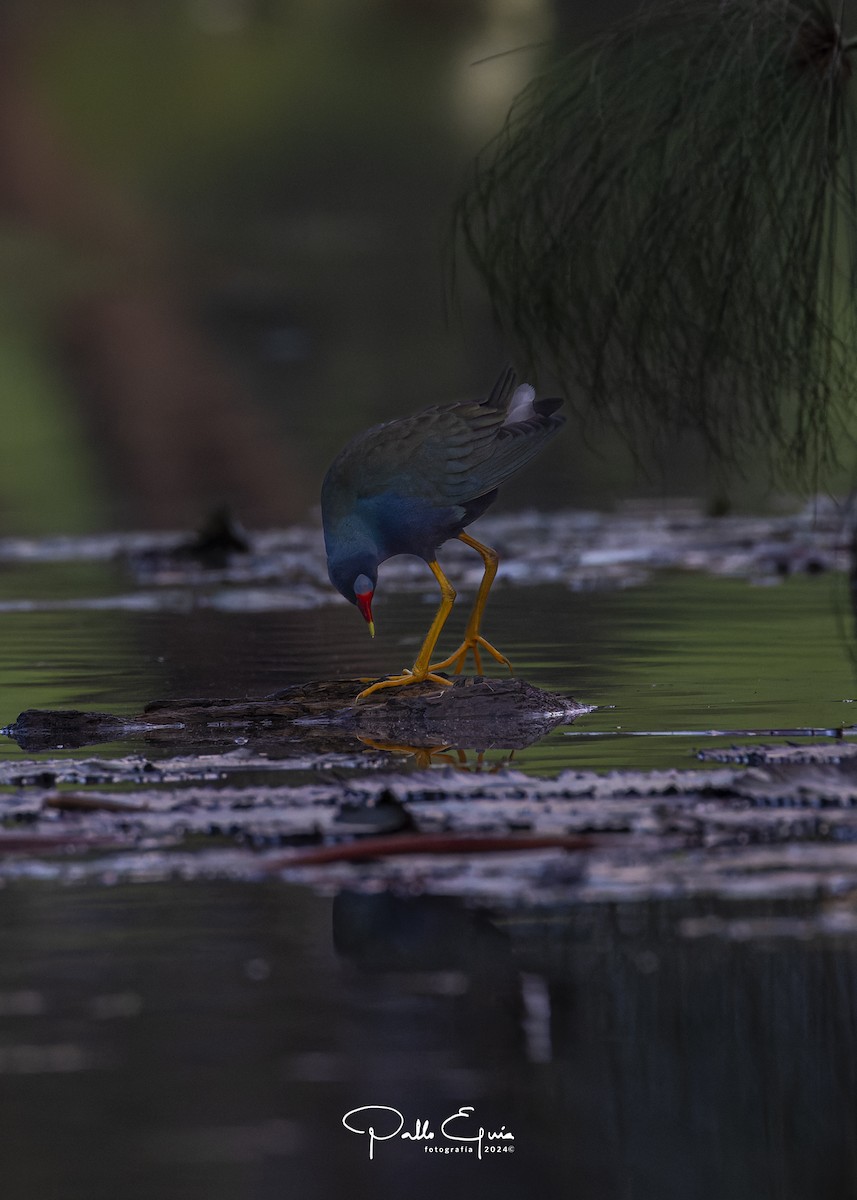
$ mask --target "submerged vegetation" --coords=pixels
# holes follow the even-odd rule
[[[723,460],[761,450],[780,466],[799,471],[839,460],[857,394],[857,309],[853,303],[857,270],[857,128],[852,77],[857,39],[847,39],[826,0],[684,0],[650,7],[593,42],[553,61],[519,96],[501,132],[483,151],[455,215],[459,231],[487,286],[497,316],[532,363],[547,362],[566,382],[583,411],[619,425],[632,443],[648,443],[651,431],[701,430],[709,448]]]

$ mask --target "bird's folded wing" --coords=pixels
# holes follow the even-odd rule
[[[417,496],[438,505],[462,504],[494,489],[525,465],[562,426],[564,419],[560,416],[535,414],[527,420],[505,426],[506,411],[485,403],[465,402],[425,410],[415,416],[393,421],[382,427],[384,435],[366,439],[355,456],[362,464],[361,474],[364,480],[371,480],[373,493],[390,491]]]

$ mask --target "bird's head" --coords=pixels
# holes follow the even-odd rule
[[[354,580],[353,587],[354,602],[368,624],[370,636],[375,637],[375,628],[371,608],[371,603],[374,593],[374,583],[366,574],[361,574]]]
[[[370,636],[375,637],[375,630],[371,604],[377,580],[377,562],[374,558],[350,556],[348,559],[328,558],[328,571],[332,583],[345,598],[357,606],[369,626]]]

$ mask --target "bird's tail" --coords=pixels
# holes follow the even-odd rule
[[[514,390],[517,379],[516,372],[508,363],[501,372],[487,398],[482,402],[483,406],[498,409],[506,409]]]

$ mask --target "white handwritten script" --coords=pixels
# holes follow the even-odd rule
[[[487,1153],[506,1153],[514,1151],[514,1135],[503,1126],[497,1131],[488,1131],[474,1119],[474,1106],[463,1106],[442,1121],[437,1139],[428,1119],[415,1118],[413,1131],[403,1131],[406,1117],[396,1109],[385,1105],[368,1105],[350,1110],[342,1119],[343,1126],[351,1132],[368,1138],[369,1159],[374,1160],[376,1143],[397,1139],[426,1144],[422,1147],[425,1153],[476,1153],[480,1161]]]

